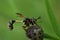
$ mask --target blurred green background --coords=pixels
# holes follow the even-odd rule
[[[41,19],[39,21],[43,21],[41,22],[42,23],[38,22],[39,26],[40,24],[42,28],[43,28],[44,32],[53,37],[57,39],[54,39],[53,38],[51,39],[44,38],[44,40],[57,40],[58,39],[59,40],[60,40],[60,0],[0,0],[0,40],[28,40],[28,39],[25,34],[25,32],[22,27],[24,25],[21,23],[16,23],[14,24],[14,28],[11,32],[8,28],[8,24],[9,20],[16,19],[21,20],[23,19],[18,17],[17,18],[16,13],[21,13],[27,16],[28,17],[34,17],[41,16]]]

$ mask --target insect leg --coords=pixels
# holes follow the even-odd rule
[[[27,31],[26,26],[22,26],[25,31]]]
[[[15,22],[20,23],[24,22],[23,21],[15,20]]]

